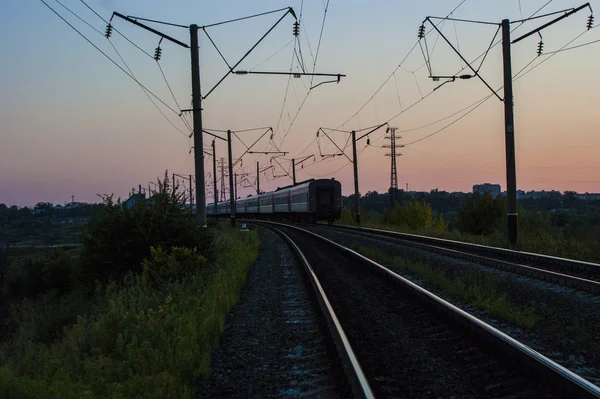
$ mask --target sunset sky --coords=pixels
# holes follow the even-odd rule
[[[446,16],[462,1],[352,0],[228,1],[86,0],[87,4],[107,21],[114,12],[187,25],[195,23],[200,26],[289,6],[302,18],[299,45],[292,40],[293,19],[289,14],[236,69],[262,71],[299,71],[299,63],[293,52],[301,50],[307,71],[312,72],[327,3],[328,7],[314,72],[347,74],[340,83],[323,84],[307,93],[312,78],[295,79],[285,76],[231,75],[203,101],[204,128],[236,131],[265,126],[276,128],[272,144],[267,134],[254,149],[274,151],[276,146],[290,153],[278,160],[287,170],[290,158],[317,155],[297,170],[298,180],[321,177],[340,179],[345,194],[353,193],[352,168],[345,156],[323,160],[320,155],[338,151],[322,134],[317,142],[315,135],[319,127],[355,130],[389,121],[402,132],[398,144],[407,144],[440,132],[399,150],[404,155],[398,159],[399,187],[415,190],[471,191],[473,185],[490,181],[506,187],[503,103],[494,96],[467,114],[492,92],[477,78],[449,83],[431,93],[441,83],[429,79],[423,56],[417,42],[417,29],[426,16]],[[8,0],[1,2],[3,53],[0,69],[0,204],[32,205],[40,201],[65,203],[74,195],[76,201],[97,202],[104,193],[126,198],[132,187],[145,186],[166,171],[184,174],[194,173],[189,130],[175,112],[154,100],[178,131],[161,114],[137,84],[38,0]],[[590,11],[586,9],[542,31],[545,54],[537,58],[538,34],[512,46],[513,75],[536,68],[514,82],[518,189],[600,192],[600,77],[600,42],[553,54],[554,51],[600,40],[600,29],[585,30]],[[44,0],[118,64],[131,70],[138,80],[174,110],[191,108],[190,51],[167,41],[161,43],[162,57],[159,63],[174,94],[174,100],[156,62],[115,32],[109,41],[103,35],[107,25],[79,0],[60,0],[62,4],[90,24],[91,28],[54,0]],[[465,0],[452,17],[498,23],[503,19],[520,20],[543,8],[538,15],[578,6],[584,3],[570,0]],[[282,16],[282,12],[206,29],[231,66]],[[387,191],[390,179],[390,158],[384,156],[385,128],[371,134],[371,146],[366,148],[366,139],[358,143],[360,191]],[[438,27],[469,61],[486,52],[496,32],[497,26],[445,21]],[[431,66],[436,75],[455,75],[465,65],[431,27],[426,24]],[[199,32],[202,92],[204,96],[229,69],[203,31]],[[115,17],[113,26],[152,56],[160,38]],[[495,90],[502,87],[501,44],[491,48],[479,73]],[[270,156],[245,155],[237,173],[249,172],[254,183],[257,158],[266,167]],[[261,189],[270,190],[292,183],[288,176],[275,179],[270,171],[261,176]],[[513,39],[551,20],[554,16],[514,25]],[[188,44],[189,29],[147,23]],[[331,133],[331,137],[351,158],[352,150],[345,133]],[[253,143],[262,131],[238,133],[246,145]],[[236,159],[244,152],[245,146],[235,137],[233,151]],[[217,157],[226,157],[225,143],[217,141]],[[212,158],[205,157],[206,174],[212,173]],[[244,196],[254,191],[249,186],[238,190]],[[593,0],[590,6],[600,11],[600,0]],[[274,162],[276,175],[286,174]],[[212,139],[205,135],[205,146],[208,150]],[[314,77],[313,85],[328,80]],[[212,190],[212,178],[207,178],[207,189]]]

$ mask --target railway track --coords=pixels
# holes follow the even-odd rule
[[[505,334],[373,261],[339,244],[302,228],[278,223],[257,221],[252,223],[268,226],[282,235],[296,252],[307,271],[326,317],[355,396],[364,397],[493,397],[499,398],[558,397],[600,398],[600,389],[596,386]]]
[[[338,230],[357,235],[380,239],[390,242],[444,255],[523,275],[596,294],[600,294],[600,265],[593,263],[500,248],[443,239],[376,229],[337,225],[329,226],[320,223],[317,227]]]

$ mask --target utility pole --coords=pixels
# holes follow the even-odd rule
[[[504,79],[504,97],[505,131],[506,161],[507,187],[507,203],[508,207],[507,212],[508,236],[509,242],[514,245],[518,242],[518,227],[516,172],[515,141],[513,92],[512,79],[511,47],[510,36],[510,21],[505,18],[502,22],[503,65]]]
[[[259,161],[257,161],[257,195],[261,194],[260,193],[260,168]]]
[[[353,153],[354,182],[355,196],[356,222],[359,226],[361,222],[360,211],[359,185],[358,178],[358,162],[357,153],[356,138],[356,134],[355,130],[352,130],[351,135],[352,135]]]
[[[220,201],[222,202],[226,201],[226,194],[225,175],[225,166],[224,164],[225,158],[221,157],[220,162],[221,160],[220,170],[221,168],[221,194]]]
[[[199,177],[196,179],[197,217],[197,221],[201,226],[206,227],[205,187],[204,174],[203,134],[202,123],[202,115],[201,100],[202,102],[200,79],[199,53],[198,38],[198,27],[195,23],[190,26],[190,40],[192,84],[192,102],[194,141],[195,175]]]
[[[376,126],[358,138],[356,138],[356,131],[352,130],[351,132],[337,129],[332,129],[320,127],[317,133],[317,137],[319,137],[319,132],[323,132],[328,139],[333,143],[340,152],[340,153],[328,155],[331,156],[343,155],[353,164],[354,174],[355,208],[355,218],[357,224],[360,225],[361,220],[360,213],[360,196],[359,192],[358,169],[357,142],[366,137],[368,138],[370,134],[389,124],[386,122],[377,126]],[[353,156],[351,160],[338,145],[338,144],[329,137],[325,130],[337,131],[347,133],[351,135],[352,142]],[[369,138],[367,142],[369,144]]]
[[[438,81],[442,78],[448,79],[434,90],[449,82],[453,82],[459,79],[468,79],[476,77],[484,83],[498,99],[504,102],[505,130],[505,139],[507,191],[507,235],[510,243],[515,246],[518,242],[518,225],[516,169],[513,84],[511,53],[511,45],[537,33],[541,37],[541,31],[558,22],[586,8],[592,11],[590,4],[586,3],[578,7],[548,14],[544,16],[560,14],[560,16],[521,36],[511,42],[510,35],[510,27],[511,21],[507,19],[502,20],[501,24],[491,22],[435,17],[427,17],[419,29],[418,37],[426,41],[424,23],[429,22],[432,26],[473,73],[471,74],[447,76],[435,76],[432,71],[429,53],[424,54],[426,64],[429,70],[430,76],[434,81]],[[479,73],[482,63],[476,70],[459,51],[438,28],[432,19],[439,19],[458,22],[474,23],[495,26],[502,30],[503,71],[504,91],[504,98],[500,97],[496,91],[491,87]],[[543,41],[540,40],[537,50],[538,57],[543,54]],[[589,31],[592,27],[593,15],[591,13],[586,26]],[[511,23],[521,23],[540,17],[532,17]],[[487,53],[494,46],[490,46],[483,59],[485,60]]]
[[[189,182],[190,200],[190,211],[192,214],[194,213],[193,208],[193,198],[192,181],[192,176],[190,173],[189,178]]]
[[[231,206],[230,214],[231,226],[235,228],[235,203],[233,181],[234,178],[233,173],[232,148],[231,130],[228,129],[227,132],[228,151],[229,165],[229,175],[230,197],[230,208]]]
[[[214,197],[215,215],[216,213],[216,208],[218,201],[217,179],[216,155],[216,151],[215,140],[214,138],[212,143],[213,157],[213,179],[214,193]]]
[[[293,180],[293,185],[295,185],[297,184],[296,179],[296,166],[299,165],[303,165],[304,162],[311,158],[314,158],[314,155],[310,155],[300,159],[297,163],[295,159],[292,159]]]
[[[173,173],[172,176],[172,182],[171,180],[172,188],[172,195],[174,198],[176,189],[175,182],[175,173]]]

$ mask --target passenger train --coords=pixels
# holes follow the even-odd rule
[[[273,219],[310,222],[325,221],[331,223],[341,217],[342,201],[341,183],[333,179],[312,179],[290,186],[279,188],[275,191],[235,200],[235,215],[240,218]],[[207,204],[207,216],[220,217],[231,215],[230,201],[223,201],[216,204]]]

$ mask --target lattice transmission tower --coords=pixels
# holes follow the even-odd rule
[[[220,200],[222,202],[227,201],[226,191],[225,174],[226,167],[225,164],[225,158],[221,157],[220,160],[221,179]]]
[[[390,153],[385,155],[391,157],[391,175],[389,192],[390,200],[390,204],[392,207],[394,203],[398,198],[398,186],[397,167],[396,158],[403,155],[396,151],[397,148],[401,148],[404,146],[396,143],[396,139],[401,137],[396,135],[397,127],[389,127],[385,133],[390,133],[385,138],[391,141],[389,145],[385,145],[382,147],[390,149]]]

